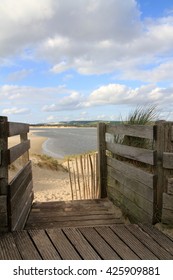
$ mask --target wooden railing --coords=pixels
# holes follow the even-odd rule
[[[172,162],[173,157],[172,128],[172,123],[163,121],[159,121],[154,125],[149,126],[135,125],[122,125],[112,126],[101,123],[98,126],[99,167],[101,195],[103,197],[107,196],[122,208],[124,211],[132,220],[149,223],[154,223],[161,220],[163,204],[163,198],[164,194],[167,190],[167,181],[170,176],[173,177]],[[135,146],[134,141],[135,140],[144,142],[147,141],[150,147]],[[120,139],[118,140],[114,141],[114,139]],[[111,141],[107,139],[113,139]]]
[[[33,198],[33,190],[32,177],[31,162],[29,159],[29,155],[30,141],[27,136],[29,130],[29,126],[28,124],[9,122],[6,117],[0,117],[0,161],[0,219],[1,231],[10,230],[10,231],[15,230],[22,229],[24,226],[32,204]],[[9,183],[9,166],[13,163],[20,158],[22,162],[22,167],[12,180]],[[8,149],[8,138],[16,135],[20,135],[20,143]]]

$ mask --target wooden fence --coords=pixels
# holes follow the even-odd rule
[[[68,159],[68,168],[70,183],[72,198],[72,200],[91,199],[96,199],[100,197],[99,181],[98,172],[98,153],[93,153],[89,154],[85,154],[74,157]]]
[[[21,229],[24,227],[27,218],[32,204],[33,198],[33,190],[32,177],[31,162],[29,159],[29,155],[28,151],[30,147],[30,142],[28,139],[27,135],[29,131],[29,126],[28,124],[9,122],[6,117],[0,117],[0,231],[5,231],[9,230],[11,231]],[[13,163],[20,158],[22,162],[22,167],[12,180],[9,183],[9,166]],[[8,138],[16,135],[20,135],[20,143],[15,146],[8,148]]]
[[[158,121],[155,125],[148,126],[134,125],[122,125],[112,126],[101,123],[98,126],[99,167],[101,194],[102,198],[108,196],[115,204],[119,205],[128,216],[134,221],[138,221],[148,223],[155,223],[161,220],[161,215],[164,221],[166,221],[164,217],[168,215],[168,209],[165,208],[169,206],[169,215],[172,217],[170,206],[173,201],[170,193],[168,199],[167,188],[168,182],[170,177],[173,177],[173,155],[172,128],[173,122]],[[145,147],[135,144],[136,142],[141,143],[145,143]]]

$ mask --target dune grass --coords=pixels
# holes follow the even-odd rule
[[[41,168],[46,168],[51,170],[60,171],[67,171],[67,169],[60,163],[59,162],[59,161],[51,157],[44,154],[37,154],[33,155],[37,158],[37,162],[34,164]]]

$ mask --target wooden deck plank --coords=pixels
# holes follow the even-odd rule
[[[145,232],[137,225],[127,225],[126,227],[130,230],[132,234],[133,234],[147,247],[160,259],[164,260],[168,260],[173,259],[173,256],[158,244],[150,235]]]
[[[62,259],[67,260],[80,260],[81,258],[80,256],[73,247],[72,245],[64,234],[62,230],[60,229],[49,229],[45,231],[47,232],[47,233],[52,242],[59,253]]]
[[[118,219],[113,219],[95,220],[90,220],[82,221],[84,220],[72,221],[68,221],[68,218],[66,221],[54,222],[50,221],[43,222],[39,221],[39,223],[35,223],[35,222],[26,224],[25,229],[44,229],[55,228],[72,227],[89,227],[94,225],[101,226],[121,223],[123,222]]]
[[[131,233],[124,225],[120,226],[111,226],[112,230],[121,238],[123,242],[129,246],[142,260],[154,260],[158,259],[152,252]]]
[[[88,241],[98,253],[101,257],[103,259],[111,260],[114,259],[119,260],[121,259],[117,253],[112,249],[98,233],[94,228],[80,228],[79,230]]]
[[[39,255],[37,248],[34,245],[27,231],[17,231],[13,233],[14,239],[21,256],[22,256],[22,259],[29,260],[37,260],[41,259],[40,253]]]
[[[140,259],[124,242],[110,229],[112,228],[106,227],[95,227],[96,230],[105,240],[117,253],[122,259],[131,260],[135,260]]]
[[[6,234],[0,235],[0,260],[18,260],[22,259],[15,243],[12,233],[8,233]]]
[[[42,258],[42,259],[47,260],[54,260],[61,259],[60,256],[54,247],[44,230],[29,230],[29,233],[33,241],[37,247]]]
[[[70,228],[65,228],[67,229],[63,229],[63,231],[70,240],[73,245],[79,253],[83,259],[88,260],[99,260],[101,259],[98,254],[97,254],[93,248],[84,237],[78,229]]]
[[[47,222],[48,218],[51,218],[51,222],[56,222],[77,221],[81,221],[82,218],[82,221],[97,220],[104,220],[104,219],[108,220],[115,219],[115,216],[112,214],[99,214],[95,215],[91,213],[89,215],[88,213],[84,215],[76,215],[71,216],[70,214],[69,216],[63,215],[59,215],[59,213],[52,213],[51,211],[51,214],[47,213],[46,215],[46,213],[42,215],[38,214],[37,216],[33,217],[33,216],[28,219],[28,223],[29,222],[33,223],[32,222],[36,223],[40,221],[40,219],[42,223]]]
[[[140,224],[139,226],[147,233],[161,246],[165,249],[173,256],[173,239],[172,239],[160,231],[158,230],[153,226],[148,225],[144,225]]]
[[[41,229],[59,227],[57,228],[68,227],[81,227],[97,225],[99,226],[119,223],[123,223],[122,219],[122,215],[119,211],[115,211],[118,209],[107,199],[95,199],[93,200],[67,201],[49,202],[37,203],[33,204],[29,217],[26,224],[25,229]]]

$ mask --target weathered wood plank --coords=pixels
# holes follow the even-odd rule
[[[107,197],[106,188],[107,168],[106,170],[105,166],[106,168],[106,146],[105,135],[105,131],[106,127],[104,123],[98,123],[97,131],[98,135],[97,134],[98,148],[98,175],[100,179],[99,183],[100,185],[100,193],[99,197],[103,198]]]
[[[43,260],[60,260],[61,258],[59,254],[48,237],[45,231],[43,230],[29,230],[29,233]]]
[[[48,229],[46,231],[50,239],[54,245],[56,249],[59,253],[62,259],[67,260],[80,260],[81,258],[79,254],[76,251],[64,233],[61,229]]]
[[[22,134],[23,133],[28,133],[29,131],[29,124],[21,123],[9,122],[8,125],[9,123],[8,135],[9,137]]]
[[[109,177],[109,176],[113,178],[120,183],[125,186],[129,189],[129,191],[131,190],[142,197],[149,201],[153,203],[153,192],[152,188],[149,187],[145,185],[140,182],[135,180],[130,176],[125,176],[127,175],[123,173],[116,170],[109,166],[108,167],[108,179]]]
[[[64,231],[64,232],[68,238],[75,248],[79,253],[82,257],[83,259],[88,260],[99,260],[101,259],[99,256],[88,242],[83,236],[79,230],[77,229],[71,228],[67,228],[62,230]]]
[[[24,226],[27,219],[27,217],[30,211],[33,199],[32,185],[32,181],[28,186],[27,189],[20,202],[16,207],[11,213],[11,216],[9,216],[10,222],[11,230],[18,230],[23,229]]]
[[[19,187],[22,185],[23,181],[27,178],[28,174],[32,172],[31,167],[31,161],[29,161],[16,175],[13,179],[9,184],[9,188],[10,190],[9,194],[10,198],[14,198],[13,197],[16,193],[17,192]]]
[[[111,228],[123,241],[128,246],[143,260],[154,260],[158,259],[155,254],[152,253],[144,244],[140,242],[140,240],[136,237],[123,225],[121,226],[111,226]]]
[[[59,222],[74,221],[79,221],[82,219],[83,223],[84,221],[99,220],[107,220],[115,219],[115,215],[113,214],[99,214],[95,215],[91,213],[91,214],[86,213],[86,215],[73,215],[75,216],[69,215],[70,216],[64,215],[59,215],[58,211],[57,213],[52,214],[48,213],[47,215],[46,213],[35,215],[31,215],[33,216],[28,219],[28,222],[33,222],[35,223],[41,219],[42,223],[47,222],[47,219],[51,219],[51,222]]]
[[[167,194],[173,195],[173,178],[168,178],[167,192]]]
[[[155,165],[156,151],[149,150],[141,148],[137,148],[135,147],[129,146],[113,143],[106,143],[106,149],[110,151],[114,154],[119,155],[126,158],[141,162],[152,165]]]
[[[3,232],[1,233],[6,232],[8,231],[8,226],[7,213],[0,213],[0,232]]]
[[[12,163],[26,152],[30,149],[30,140],[27,140],[13,147],[8,150],[9,158],[9,162],[7,163],[11,164]]]
[[[169,152],[171,153],[167,152],[164,152],[163,155],[163,167],[167,169],[173,169],[173,153]]]
[[[140,224],[139,226],[148,234],[158,243],[159,243],[159,245],[165,249],[173,256],[173,240],[172,240],[167,236],[160,231],[155,228],[155,227],[150,225],[146,225]]]
[[[75,221],[71,221],[65,220],[67,221],[54,222],[48,221],[43,223],[40,221],[36,223],[27,221],[25,228],[26,229],[31,229],[36,228],[34,229],[39,229],[48,228],[46,229],[57,227],[55,228],[73,227],[89,227],[95,225],[100,226],[118,224],[122,224],[122,220],[118,219],[114,218],[116,219],[98,220],[90,220],[82,221],[84,220]]]
[[[95,227],[96,230],[104,239],[115,251],[122,259],[130,260],[134,260],[141,259],[123,242],[110,228],[106,227]]]
[[[123,162],[118,160],[114,158],[107,157],[107,165],[108,165],[120,172],[121,172],[127,176],[131,177],[132,178],[136,181],[138,181],[153,189],[153,188],[155,177],[153,174],[146,172],[139,168],[133,166],[128,163]]]
[[[24,229],[24,227],[26,223],[27,219],[29,215],[32,204],[33,198],[33,192],[30,197],[29,197],[27,202],[26,203],[24,208],[21,214],[18,219],[18,220],[15,225],[14,228],[11,228],[11,231],[20,230]]]
[[[0,215],[2,213],[6,213],[7,211],[7,196],[6,195],[2,195],[1,197],[0,195]]]
[[[80,228],[79,230],[88,241],[98,253],[101,257],[102,259],[113,260],[111,259],[117,260],[121,259],[119,255],[112,249],[98,233],[94,228]]]
[[[88,209],[98,209],[98,211],[101,207],[101,209],[106,208],[106,209],[111,208],[112,204],[107,198],[103,199],[93,199],[79,200],[61,201],[43,202],[38,202],[33,204],[33,208],[42,210],[41,209],[43,208],[49,210],[47,209],[51,209],[55,208],[61,210],[63,209],[65,211],[71,211],[72,208],[73,210],[78,212],[80,209],[80,211]]]
[[[115,135],[119,134],[120,135],[124,135],[137,137],[150,139],[153,140],[154,138],[154,132],[153,126],[141,125],[126,125],[120,124],[122,125],[116,125],[112,126],[110,125],[106,125],[106,133],[112,134]]]
[[[161,220],[163,224],[165,224],[172,225],[173,227],[173,210],[169,209],[167,209],[163,208],[162,211],[162,219]]]
[[[148,223],[152,223],[153,219],[153,215],[147,213],[146,211],[135,204],[124,195],[121,193],[116,189],[114,187],[108,186],[108,195],[110,198],[110,199],[114,201],[115,205],[121,207],[126,214],[130,219],[133,222],[139,222]]]
[[[7,117],[1,117],[0,115],[0,150],[1,156],[0,173],[0,193],[1,195],[5,195],[7,194],[8,184],[8,159],[6,155],[8,147],[8,137],[7,133],[8,121]]]
[[[0,249],[1,247],[0,254],[0,260],[20,260],[21,258],[20,254],[14,241],[13,235],[11,233],[7,233],[7,234],[0,235]]]
[[[17,247],[19,251],[22,258],[22,259],[27,260],[40,260],[41,258],[40,254],[39,254],[37,249],[34,245],[27,231],[15,231],[13,234],[14,239]]]
[[[153,202],[148,200],[140,195],[138,194],[134,191],[127,185],[119,183],[115,183],[112,187],[116,189],[114,190],[119,192],[134,204],[145,211],[147,213],[152,216],[153,216]]]
[[[18,203],[20,202],[24,194],[27,189],[27,188],[30,183],[32,184],[32,173],[29,173],[27,177],[25,179],[21,184],[16,192],[11,199],[9,196],[9,203],[11,204],[10,209],[11,207],[11,211],[13,211]]]
[[[165,209],[169,209],[173,211],[173,195],[168,195],[167,193],[163,193],[163,208]]]
[[[173,256],[163,248],[152,238],[139,227],[136,225],[127,225],[128,230],[133,234],[147,247],[160,259],[165,260],[169,260],[173,259]]]

